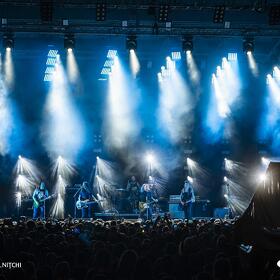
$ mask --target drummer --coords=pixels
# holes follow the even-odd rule
[[[128,188],[126,188],[129,194],[129,196],[128,198],[134,213],[137,213],[138,211],[139,197],[140,189],[140,185],[138,181],[137,181],[135,176],[133,176],[128,180],[127,187]]]

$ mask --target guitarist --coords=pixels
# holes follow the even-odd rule
[[[88,182],[84,181],[82,184],[82,188],[78,198],[81,202],[84,202],[97,201],[97,200],[94,196],[90,190]],[[92,218],[92,206],[90,203],[86,206],[88,207],[84,207],[81,209],[82,213],[82,218]]]
[[[33,198],[33,219],[37,219],[39,217],[42,219],[46,218],[45,217],[45,200],[49,195],[49,194],[48,190],[47,190],[44,182],[42,180],[41,182],[38,186],[37,185],[35,190],[34,190],[32,198]]]
[[[143,184],[140,190],[140,200],[139,204],[140,216],[142,219],[151,219],[152,217],[152,204],[158,201],[154,191],[153,189],[153,185],[151,184]]]
[[[184,211],[185,220],[186,219],[191,219],[192,217],[192,210],[193,204],[195,201],[194,189],[193,186],[189,180],[187,180],[189,179],[185,180],[183,189],[181,190],[180,201],[181,204]]]

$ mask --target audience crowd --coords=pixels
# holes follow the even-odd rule
[[[100,220],[87,221],[68,219],[61,221],[51,219],[46,221],[37,221],[22,219],[16,222],[9,219],[0,220],[0,265],[4,262],[21,262],[21,268],[8,268],[1,266],[0,271],[0,279],[61,280],[67,279],[104,280],[108,279],[125,280],[135,279],[140,280],[150,279],[169,280],[177,279],[206,280],[266,279],[279,279],[278,268],[272,255],[258,248],[253,248],[248,251],[244,250],[235,237],[235,226],[234,221],[218,220],[172,220],[166,216],[159,217],[154,221],[139,221],[117,220],[106,221]]]

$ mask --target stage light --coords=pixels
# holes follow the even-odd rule
[[[191,51],[189,50],[187,50],[186,53],[186,58],[188,70],[189,76],[190,74],[190,78],[193,83],[193,84],[198,85],[200,78],[200,74],[197,66],[194,59]]]
[[[177,51],[176,52],[172,52],[171,55],[173,61],[176,61],[181,60],[181,52]]]
[[[128,50],[132,50],[136,51],[137,47],[137,37],[134,35],[130,35],[126,37],[126,49]]]
[[[16,203],[17,207],[20,207],[21,206],[22,196],[21,192],[19,191],[17,192],[16,193]]]
[[[183,37],[182,40],[182,49],[184,52],[191,53],[193,49],[193,41],[192,37]]]
[[[169,14],[169,6],[167,5],[161,5],[159,9],[159,14],[158,18],[159,22],[166,22],[168,20]]]
[[[59,155],[53,165],[52,171],[52,175],[53,177],[58,176],[58,179],[64,179],[69,180],[70,177],[76,173],[76,171],[74,167],[65,159],[60,155]]]
[[[79,80],[79,70],[78,65],[76,61],[75,55],[72,48],[68,48],[67,51],[67,74],[70,82],[73,83],[77,83]]]
[[[64,39],[64,48],[70,52],[74,49],[75,45],[75,39],[73,34],[65,34]]]
[[[193,160],[188,157],[187,158],[187,163],[189,167],[193,167],[195,163],[194,162]]]
[[[263,159],[261,159],[263,164],[268,166],[270,162],[270,160],[264,157],[261,158]]]
[[[15,184],[17,189],[24,193],[24,194],[29,195],[32,193],[34,184],[33,180],[29,179],[27,176],[20,174],[19,174],[16,179]]]
[[[256,77],[258,76],[258,66],[256,62],[252,51],[248,51],[247,53],[247,57],[249,65],[249,67],[251,70],[253,75]]]
[[[192,182],[194,181],[192,177],[188,176],[187,175],[187,179],[190,183],[194,183]]]
[[[134,78],[135,77],[136,77],[140,69],[140,64],[138,58],[136,54],[136,51],[134,49],[130,49],[129,53],[130,65],[131,70]]]
[[[228,182],[228,179],[225,175],[223,180],[225,181],[223,182]]]
[[[266,173],[260,173],[259,176],[259,180],[260,182],[264,182],[267,178],[267,177]]]
[[[228,53],[227,59],[229,60],[227,61],[237,61],[237,53]]]
[[[229,198],[227,194],[224,194],[224,196],[227,200]]]
[[[97,3],[96,6],[96,21],[105,21],[106,17],[106,4],[104,3]]]
[[[47,59],[46,63],[46,67],[45,71],[44,80],[46,82],[51,82],[53,78],[53,75],[55,71],[55,67],[59,58],[58,54],[58,50],[56,50],[52,49],[48,51]]]
[[[40,17],[42,21],[42,22],[46,23],[47,22],[51,22],[53,18],[54,2],[52,1],[40,1]]]
[[[213,20],[214,23],[223,23],[224,19],[225,11],[225,6],[216,6],[214,11]]]
[[[20,182],[22,182],[28,177],[29,178],[33,181],[39,181],[41,176],[41,174],[32,160],[30,160],[19,155],[18,158],[16,165],[14,169],[14,173],[18,176]],[[26,178],[24,175],[28,176]]]
[[[249,38],[247,38],[243,40],[243,51],[247,54],[253,53],[254,49],[254,43],[253,39]]]
[[[14,47],[14,38],[12,33],[7,33],[3,35],[3,48],[9,51],[11,51]]]
[[[279,25],[280,23],[280,6],[278,5],[273,5],[270,7],[269,16],[269,24],[272,25]]]
[[[12,47],[8,46],[10,47],[6,47],[4,61],[4,75],[6,84],[8,88],[12,87],[14,82],[14,68],[12,54]]]
[[[64,200],[63,196],[59,193],[58,192],[57,197],[51,209],[52,216],[56,218],[60,218],[63,219],[64,217]]]
[[[99,156],[96,156],[97,161],[99,158]]]
[[[146,155],[146,161],[150,164],[154,163],[155,159],[153,154],[149,153]]]

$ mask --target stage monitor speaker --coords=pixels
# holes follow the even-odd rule
[[[229,217],[230,213],[230,209],[227,207],[223,207],[225,208],[215,208],[214,211],[214,218],[222,218],[222,219],[226,217],[226,216]]]
[[[183,219],[184,217],[184,210],[183,212],[180,208],[179,210],[179,204],[177,203],[169,203],[169,211],[171,218],[179,219]]]

